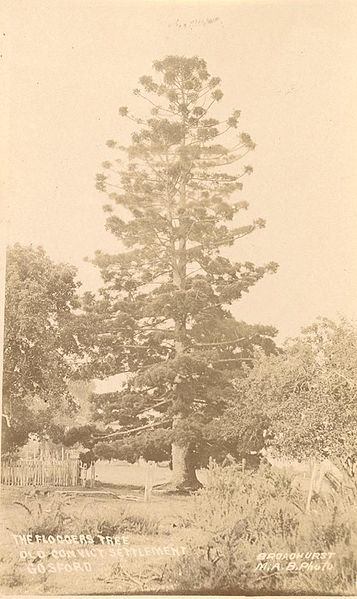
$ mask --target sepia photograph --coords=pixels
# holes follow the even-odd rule
[[[1,427],[0,596],[21,597],[169,595],[186,596],[357,596],[357,1],[341,0],[6,0],[2,1],[0,62],[2,71],[1,273]]]

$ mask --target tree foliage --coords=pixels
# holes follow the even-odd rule
[[[246,379],[240,381],[239,396],[267,420],[271,434],[271,449],[279,456],[302,459],[315,458],[320,460],[327,457],[338,463],[353,464],[357,454],[356,436],[357,416],[357,329],[355,324],[342,319],[336,322],[325,319],[320,319],[304,330],[301,336],[289,342],[282,353],[272,356],[260,355]],[[239,420],[239,402],[231,413],[232,422]]]
[[[11,450],[25,443],[30,432],[38,432],[42,434],[56,428],[56,420],[60,415],[73,408],[73,399],[68,390],[67,384],[74,367],[74,356],[78,356],[78,343],[72,329],[75,310],[78,306],[77,289],[79,285],[75,280],[76,270],[67,264],[54,264],[41,248],[27,247],[16,244],[7,253],[5,312],[3,399],[3,451]]]
[[[153,64],[155,77],[143,76],[134,94],[152,109],[147,118],[137,118],[124,106],[119,113],[134,122],[137,127],[127,148],[112,140],[106,143],[116,153],[112,160],[103,163],[103,172],[97,176],[97,188],[109,197],[103,209],[108,213],[107,227],[120,241],[125,250],[113,256],[97,251],[94,262],[100,269],[105,285],[101,290],[99,299],[89,294],[85,298],[86,309],[99,331],[92,354],[91,372],[101,377],[123,372],[133,373],[121,392],[104,398],[104,416],[107,421],[119,419],[122,424],[135,429],[150,424],[163,435],[171,427],[170,442],[190,446],[193,453],[203,437],[205,426],[223,411],[232,390],[232,372],[249,360],[256,345],[274,352],[272,327],[251,326],[235,321],[229,307],[268,273],[275,272],[277,266],[274,262],[261,266],[229,259],[225,252],[239,240],[265,226],[262,218],[245,225],[240,214],[248,208],[247,202],[239,199],[243,179],[253,171],[251,165],[237,166],[256,146],[247,133],[238,131],[240,112],[235,109],[225,120],[211,116],[211,110],[223,97],[219,78],[209,74],[205,61],[198,58],[169,56]],[[117,158],[117,151],[124,153],[126,159]]]

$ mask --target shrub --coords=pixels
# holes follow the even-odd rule
[[[335,494],[326,499],[316,497],[311,506],[311,512],[306,515],[304,497],[298,481],[287,473],[264,465],[255,473],[243,473],[233,466],[225,469],[211,464],[207,487],[196,494],[192,523],[196,531],[191,540],[188,554],[167,570],[166,576],[177,592],[215,592],[219,594],[255,594],[338,593],[351,594],[355,592],[357,544],[356,529],[356,505]],[[274,567],[274,561],[266,561],[270,567],[257,568],[259,554],[309,552],[334,552],[333,569],[322,571],[286,571],[286,563],[281,561]]]

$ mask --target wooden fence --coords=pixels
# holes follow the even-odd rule
[[[75,458],[69,458],[62,460],[51,458],[43,460],[35,459],[23,459],[16,461],[3,461],[1,467],[1,482],[3,485],[24,486],[32,485],[39,486],[77,486],[79,479],[79,460]]]

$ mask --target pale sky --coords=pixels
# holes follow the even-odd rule
[[[241,110],[241,129],[250,133],[257,146],[248,161],[255,169],[239,198],[251,203],[247,216],[265,218],[268,226],[237,244],[234,259],[262,263],[274,260],[280,264],[279,271],[259,284],[234,307],[235,317],[254,323],[272,324],[280,330],[280,339],[299,333],[300,327],[310,323],[319,315],[357,317],[357,213],[356,209],[357,171],[355,163],[357,154],[357,2],[248,1],[214,2],[155,1],[83,0],[10,0],[3,5],[3,53],[7,65],[8,139],[5,166],[5,229],[8,243],[42,245],[54,260],[75,264],[84,289],[95,289],[100,282],[96,269],[82,260],[98,249],[116,252],[117,240],[104,230],[103,195],[95,189],[95,175],[103,161],[113,156],[105,145],[107,138],[125,142],[131,129],[117,113],[121,105],[140,107],[132,93],[140,76],[151,72],[152,62],[169,54],[196,55],[206,59],[210,73],[221,77],[224,96],[219,109],[228,116],[236,107]],[[144,102],[142,113],[148,110]]]

